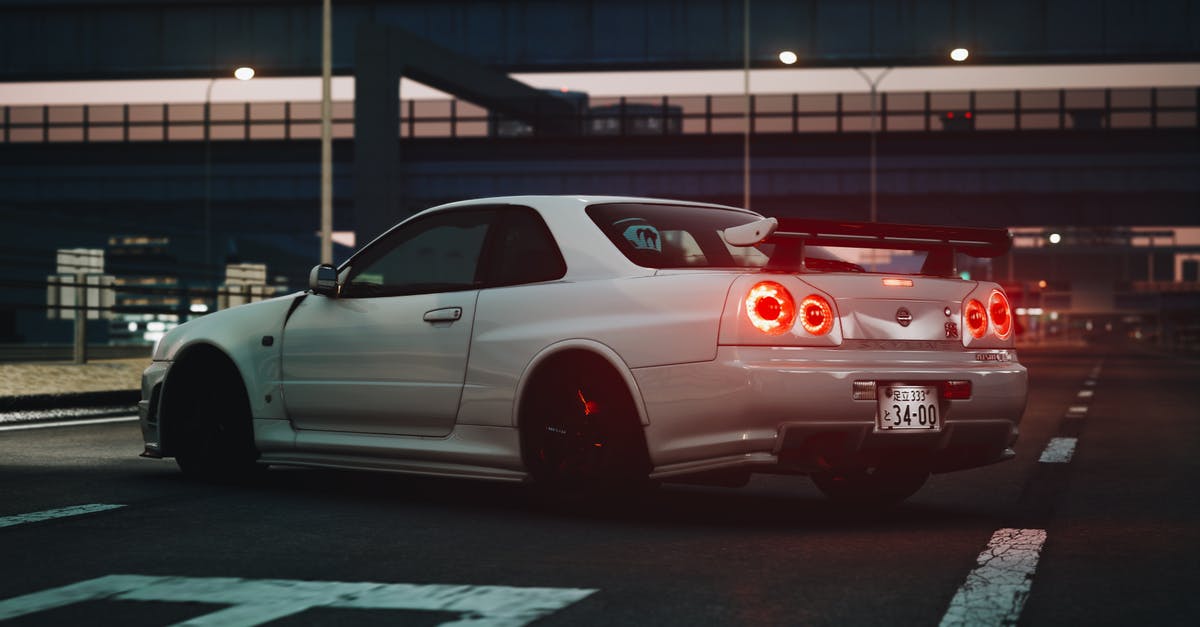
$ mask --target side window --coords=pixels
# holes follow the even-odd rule
[[[341,291],[343,297],[387,296],[472,289],[479,286],[479,261],[489,228],[496,216],[494,211],[450,211],[436,214],[401,227],[354,259]]]
[[[554,280],[564,277],[567,267],[551,234],[541,218],[535,211],[525,208],[508,208],[503,214],[501,230],[492,249],[486,280],[489,286],[505,286]]]

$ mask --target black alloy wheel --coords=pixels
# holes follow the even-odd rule
[[[536,385],[522,419],[522,448],[526,463],[535,481],[551,487],[624,488],[645,483],[649,467],[641,424],[626,385],[607,365],[590,361],[568,364],[547,373]]]
[[[258,452],[254,444],[252,420],[248,399],[241,380],[235,373],[221,372],[201,384],[191,380],[186,399],[177,405],[176,419],[181,421],[177,434],[176,460],[184,474],[203,480],[227,483],[249,479],[265,468],[257,463]]]

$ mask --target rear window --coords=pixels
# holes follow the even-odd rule
[[[651,268],[764,268],[800,270],[799,240],[785,239],[749,247],[735,247],[724,241],[723,230],[761,219],[757,215],[743,211],[703,207],[631,203],[590,205],[587,213],[617,248],[636,264]],[[932,259],[926,251],[846,246],[810,246],[803,247],[805,272],[862,272],[915,275],[942,275],[945,260]]]
[[[617,248],[636,264],[652,268],[759,267],[766,266],[768,255],[756,247],[734,247],[727,244],[722,235],[724,229],[760,220],[758,215],[740,211],[703,207],[630,203],[591,205],[586,212]]]

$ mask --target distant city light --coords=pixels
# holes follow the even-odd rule
[[[966,60],[969,56],[969,51],[964,48],[954,48],[950,53],[950,57],[953,61],[958,62],[962,62]]]
[[[798,60],[798,56],[795,52],[788,50],[784,50],[779,53],[778,57],[781,62],[787,65],[795,64]]]
[[[147,331],[157,333],[163,332],[166,330],[166,326],[164,322],[157,321],[153,321],[147,323],[146,327]]]
[[[1045,289],[1048,285],[1046,280],[1039,280],[1038,283],[1038,287],[1042,289]]]
[[[234,73],[235,78],[242,81],[247,81],[252,79],[255,75],[255,70],[250,67],[243,66],[236,69]]]
[[[960,276],[962,280],[969,280],[971,279],[971,275],[969,271],[960,271]]]
[[[201,303],[194,303],[189,306],[189,311],[193,313],[205,313],[209,311],[208,305]]]
[[[1049,242],[1052,244],[1057,244],[1061,242],[1062,238],[1061,234],[1057,233],[1051,233],[1048,238]]]
[[[129,322],[127,326],[128,331],[132,332],[136,332],[138,329],[138,324],[135,322]]]

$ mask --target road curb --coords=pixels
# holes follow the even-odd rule
[[[136,406],[141,396],[140,390],[112,390],[108,391],[14,396],[0,397],[0,412],[30,411],[63,408]]]

